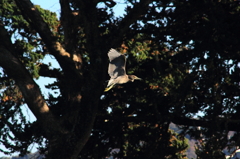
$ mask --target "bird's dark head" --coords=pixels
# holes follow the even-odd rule
[[[129,81],[133,82],[135,80],[140,80],[142,79],[134,75],[128,75]]]

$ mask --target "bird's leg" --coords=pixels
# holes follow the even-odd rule
[[[115,84],[114,83],[112,84],[106,88],[105,88],[104,92],[106,92],[110,90]]]

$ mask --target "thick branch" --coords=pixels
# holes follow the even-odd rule
[[[14,47],[10,48],[7,46],[12,46],[12,44],[9,36],[5,28],[1,25],[0,28],[0,41],[5,41],[1,43],[0,44],[0,66],[4,68],[6,71],[9,77],[13,78],[21,91],[28,106],[43,127],[46,131],[52,131],[50,132],[58,131],[61,129],[60,128],[57,121],[55,121],[54,117],[44,99],[42,95],[38,85],[34,81],[29,73],[19,60],[13,55],[14,53]]]
[[[87,39],[86,47],[90,57],[90,63],[91,63],[90,67],[91,77],[92,75],[97,78],[91,78],[92,81],[89,83],[93,83],[89,88],[92,86],[96,88],[93,89],[95,89],[100,86],[100,90],[102,89],[101,82],[102,84],[105,78],[105,71],[107,68],[107,52],[109,48],[108,44],[105,44],[106,40],[102,38],[99,28],[99,16],[98,14],[96,4],[97,6],[97,1],[89,1],[79,0],[77,4],[81,12],[80,13],[81,22],[82,22],[84,27],[84,31],[86,35],[86,41]]]
[[[90,54],[91,58],[91,60],[100,60],[101,62],[100,55],[97,53],[95,52],[98,51],[94,48],[98,48],[101,49],[102,47],[101,48],[102,43],[100,41],[100,34],[99,29],[97,8],[96,7],[97,3],[96,3],[89,1],[84,1],[82,0],[78,2],[78,6],[81,12],[79,13],[81,14],[80,16],[83,23],[85,33],[86,33],[87,42],[88,48],[87,48]],[[99,59],[96,59],[97,58]]]
[[[170,114],[171,118],[167,120],[169,120],[175,124],[179,125],[190,126],[199,126],[207,128],[212,128],[213,124],[218,124],[220,129],[222,130],[235,131],[240,131],[240,120],[234,120],[221,118],[217,118],[214,120],[209,121],[205,120],[182,117],[177,116],[173,115],[171,116]],[[110,121],[121,122],[137,122],[135,123],[142,122],[157,122],[159,119],[152,117],[118,117],[102,116],[98,116],[97,119]]]
[[[180,125],[193,126],[199,126],[212,129],[213,125],[218,125],[221,130],[234,131],[240,131],[240,120],[234,120],[230,119],[218,118],[212,120],[208,120],[192,119],[184,117],[182,117],[174,116],[172,120],[171,121],[176,124]]]
[[[62,69],[64,74],[63,75],[62,85],[64,88],[64,93],[61,94],[69,101],[68,106],[70,107],[74,105],[76,105],[73,107],[79,108],[77,106],[81,100],[81,93],[80,93],[82,85],[82,79],[81,70],[82,60],[80,54],[75,52],[74,50],[70,50],[71,52],[66,51],[63,47],[57,40],[57,39],[51,31],[48,25],[43,19],[39,11],[33,5],[30,1],[31,0],[16,0],[16,3],[25,19],[30,23],[35,30],[39,33],[51,54],[55,56],[55,57]],[[76,110],[75,108],[74,111]]]
[[[43,19],[40,14],[40,13],[33,5],[29,0],[16,0],[16,3],[25,18],[33,27],[39,33],[47,47],[51,54],[54,55],[65,73],[69,73],[70,72],[74,74],[76,78],[77,76],[78,78],[79,74],[76,70],[77,70],[75,66],[76,63],[81,63],[79,57],[72,55],[63,48],[61,44],[57,41],[57,37],[54,36],[50,29],[48,25]]]
[[[8,33],[5,29],[3,24],[1,20],[0,23],[0,45],[6,46],[4,47],[6,48],[12,52],[14,52],[14,47],[11,41],[10,37]]]
[[[48,65],[44,64],[41,64],[40,66],[39,75],[41,76],[53,78],[58,78],[58,80],[61,76],[62,78],[62,76],[59,70],[57,69],[50,69]]]
[[[11,53],[1,45],[0,46],[0,66],[4,68],[10,77],[14,79],[17,85],[21,91],[28,106],[33,113],[46,131],[52,131],[52,130],[56,131],[60,130],[58,126],[59,126],[57,121],[55,121],[54,117],[49,109],[49,108],[46,103],[46,102],[41,94],[39,87],[34,81],[27,70],[25,68],[17,58],[12,55],[14,54]]]
[[[60,0],[61,10],[61,25],[63,26],[64,34],[64,43],[65,47],[68,52],[76,52],[77,48],[77,43],[78,39],[77,39],[79,27],[80,22],[79,19],[79,12],[74,12],[70,9],[69,0]]]

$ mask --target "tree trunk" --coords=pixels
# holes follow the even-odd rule
[[[52,159],[54,158],[58,159],[62,158],[67,159],[77,159],[79,154],[84,146],[88,140],[90,136],[93,126],[96,115],[96,109],[90,111],[91,110],[86,108],[84,112],[80,111],[76,119],[76,123],[72,126],[72,130],[68,132],[70,133],[64,134],[57,134],[54,136],[49,140],[49,145],[47,157]],[[96,108],[96,104],[95,107]]]

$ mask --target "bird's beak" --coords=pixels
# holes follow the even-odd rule
[[[135,80],[142,80],[142,79],[137,77]]]

